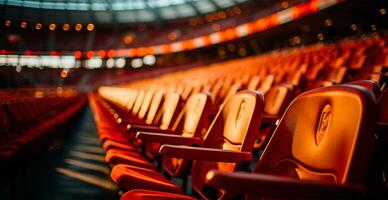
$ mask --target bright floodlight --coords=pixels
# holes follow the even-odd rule
[[[153,55],[148,55],[143,58],[143,62],[145,65],[149,65],[151,66],[155,64],[156,62],[156,57]]]
[[[116,66],[117,68],[121,68],[125,67],[126,63],[126,60],[123,58],[119,58],[117,59],[116,60]]]
[[[106,67],[109,68],[113,68],[115,64],[115,62],[113,58],[111,58],[107,60],[106,63]]]
[[[143,62],[141,58],[136,58],[131,61],[131,66],[134,68],[139,68],[143,66]]]

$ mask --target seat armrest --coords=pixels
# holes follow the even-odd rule
[[[234,173],[218,171],[214,170],[207,173],[206,178],[206,184],[218,188],[225,190],[233,194],[247,194],[255,197],[278,198],[289,198],[293,199],[298,198],[309,199],[313,198],[334,199],[359,199],[365,197],[366,193],[364,187],[360,185],[343,185],[310,181],[303,181],[291,178],[271,175],[257,174],[238,172]]]
[[[191,160],[213,161],[216,162],[227,162],[234,163],[248,161],[252,161],[253,159],[252,153],[248,152],[244,152],[225,150],[212,148],[196,147],[186,146],[166,145],[162,145],[160,148],[159,153],[166,156],[170,157],[181,158]]]
[[[133,118],[129,117],[126,116],[121,118],[123,120],[119,123],[124,124],[133,124],[144,125],[148,125],[145,121],[141,120],[136,117],[131,117]]]
[[[276,116],[270,115],[264,115],[262,118],[262,124],[273,125],[275,125],[277,120],[280,119]]]
[[[159,133],[147,132],[139,132],[136,134],[136,138],[141,140],[146,143],[157,143],[166,144],[185,145],[191,146],[194,145],[198,145],[202,143],[202,139],[198,137],[184,137],[180,135],[170,134]]]
[[[135,124],[133,125],[129,125],[127,126],[127,130],[130,132],[134,132],[145,131],[150,132],[167,133],[172,133],[172,131],[170,130],[166,130],[160,129],[160,127],[152,125],[141,125]]]

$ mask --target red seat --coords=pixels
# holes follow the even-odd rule
[[[168,192],[161,192],[155,191],[143,190],[137,189],[139,190],[133,190],[126,193],[120,198],[126,200],[132,199],[141,200],[162,200],[160,199],[169,200],[196,200],[196,198],[187,196],[186,195],[170,193]]]
[[[53,131],[57,128],[69,122],[70,118],[75,116],[85,103],[87,101],[76,92],[68,96],[62,96],[55,92],[54,93],[48,88],[46,92],[42,92],[42,97],[36,98],[33,93],[22,93],[9,98],[2,102],[0,113],[0,117],[2,121],[0,124],[0,164],[12,167],[16,167],[24,161],[34,156],[48,146],[51,141],[62,133],[61,131]],[[10,93],[18,93],[20,89],[10,91]]]

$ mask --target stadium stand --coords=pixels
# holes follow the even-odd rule
[[[383,52],[384,38],[372,37],[362,40],[345,40],[335,44],[315,45],[284,51],[277,51],[254,57],[213,64],[180,72],[166,74],[155,78],[142,80],[120,86],[99,88],[98,93],[89,97],[94,111],[100,136],[109,158],[123,155],[125,159],[112,165],[111,177],[125,193],[120,199],[192,199],[192,197],[179,195],[191,190],[195,197],[206,199],[230,198],[245,194],[249,200],[260,197],[279,198],[365,198],[370,188],[370,182],[366,182],[373,158],[376,127],[385,127],[377,118],[377,107],[385,96],[386,74],[378,81],[371,78],[374,70],[385,71],[383,59],[387,55],[374,53],[370,54],[355,51],[349,47],[366,48],[361,52]],[[176,132],[167,125],[157,127],[153,117],[165,112],[161,105],[158,112],[153,109],[159,106],[163,97],[167,99],[178,92],[188,105],[195,96],[209,94],[213,103],[207,109],[210,114],[207,119],[211,124],[203,136],[192,137],[180,135],[183,131]],[[251,94],[252,89],[265,95],[264,102],[256,102],[262,107],[253,113],[259,114],[250,120],[243,110],[253,111],[257,108],[244,108],[250,104],[248,100],[235,101],[243,94]],[[191,173],[186,169],[178,177],[165,167],[174,163],[175,169],[180,169],[182,162],[193,161],[183,166],[192,166]],[[147,143],[156,143],[163,160],[149,155]],[[260,174],[250,175],[236,171],[251,171],[249,164],[257,161],[256,169],[251,172]],[[177,186],[167,178],[173,177],[183,179],[181,187]],[[246,131],[256,130],[251,136],[236,132],[235,128]],[[148,114],[152,117],[145,120],[145,112],[139,112],[140,108],[148,109]],[[275,191],[280,187],[293,188],[280,193]],[[225,135],[213,136],[213,131],[223,131]],[[191,177],[192,189],[187,184],[187,175]],[[322,82],[330,82],[330,86],[322,85]],[[207,190],[211,186],[220,190]],[[151,97],[154,91],[161,94]],[[253,151],[254,146],[262,151]],[[112,133],[111,129],[121,129]],[[385,113],[381,107],[378,112]],[[372,51],[376,48],[382,48],[378,51]],[[117,141],[113,144],[110,138]],[[215,110],[217,115],[211,115]],[[250,125],[253,120],[259,120]],[[255,129],[250,129],[254,123]],[[247,142],[248,147],[242,147]],[[116,148],[120,151],[110,151]],[[243,142],[237,138],[244,138]],[[378,182],[383,180],[372,180]]]
[[[228,1],[202,0],[138,0],[134,1],[60,0],[53,2],[45,0],[0,1],[1,20],[0,46],[0,199],[93,199],[150,200],[309,199],[388,199],[388,42],[385,1],[303,0],[272,1],[232,0]]]
[[[51,141],[63,134],[63,130],[66,126],[85,104],[86,100],[80,93],[73,89],[69,88],[43,89],[28,89],[2,90],[0,94],[2,98],[1,105],[1,132],[0,149],[1,172],[4,176],[8,173],[8,169],[23,165],[23,163],[32,158],[37,154],[47,148]]]

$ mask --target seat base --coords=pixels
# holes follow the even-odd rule
[[[169,192],[183,194],[181,188],[165,177],[162,174],[155,170],[151,169],[133,166],[121,164],[112,167],[111,177],[114,182],[121,188],[125,190],[142,189],[158,191]]]
[[[158,200],[162,199],[167,200],[197,200],[194,198],[189,196],[178,194],[163,192],[154,191],[137,189],[136,190],[132,190],[128,192],[127,192],[122,196],[120,200]]]

